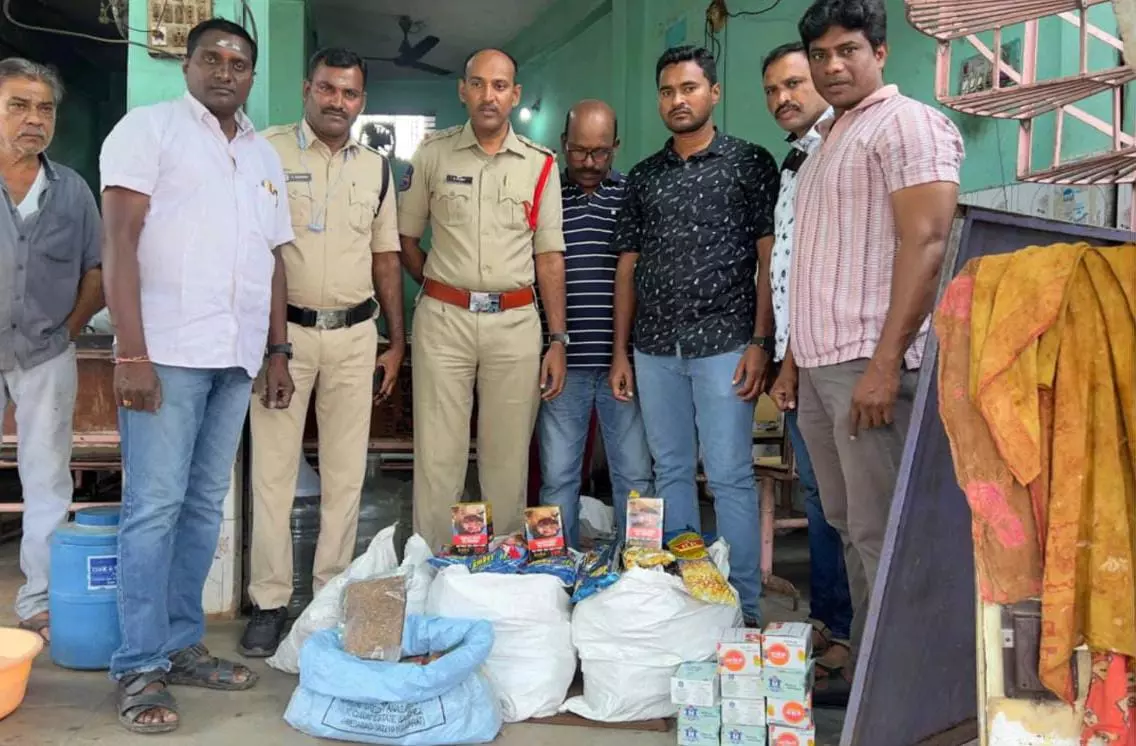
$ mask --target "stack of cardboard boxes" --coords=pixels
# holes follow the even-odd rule
[[[762,658],[761,631],[756,629],[735,629],[726,631],[718,645],[718,669],[723,700],[722,705],[723,730],[721,736],[721,744],[743,746],[767,746],[766,732],[767,716],[762,685],[763,662]]]
[[[812,717],[812,691],[814,663],[811,659],[812,626],[804,623],[773,623],[763,631],[752,629],[735,629],[725,632],[718,646],[718,663],[687,663],[680,667],[672,682],[672,701],[680,707],[678,726],[680,746],[815,746],[815,729]]]
[[[772,623],[765,628],[762,637],[762,692],[765,698],[769,746],[815,746],[815,728],[812,715],[812,689],[815,663],[812,659],[812,625],[805,623]]]

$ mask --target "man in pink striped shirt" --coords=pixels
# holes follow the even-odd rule
[[[800,372],[798,421],[815,469],[826,517],[842,536],[854,609],[853,654],[857,651],[875,578],[912,406],[931,310],[956,205],[963,144],[957,128],[937,110],[902,95],[882,80],[887,53],[884,0],[816,0],[798,23],[816,88],[835,109],[835,120],[824,124],[824,143],[800,169],[796,207],[796,230],[790,277],[790,344]]]

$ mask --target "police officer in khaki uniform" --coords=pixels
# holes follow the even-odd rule
[[[304,120],[296,124],[271,128],[264,134],[279,155],[285,170],[295,241],[282,249],[288,293],[287,322],[295,393],[287,409],[269,409],[255,396],[251,407],[253,520],[249,593],[256,606],[240,644],[240,653],[255,658],[273,654],[284,630],[293,583],[292,544],[290,520],[309,399],[315,391],[321,483],[321,523],[313,571],[315,592],[350,563],[355,546],[360,496],[365,473],[373,396],[385,396],[394,386],[405,348],[395,188],[387,159],[352,138],[349,130],[365,105],[366,66],[362,58],[344,49],[327,49],[312,57],[304,87]],[[377,351],[376,292],[388,325],[391,346],[377,361],[384,373],[381,392],[374,391]]]
[[[495,528],[499,534],[520,529],[527,485],[529,448],[540,400],[555,398],[563,387],[567,346],[560,181],[553,152],[514,133],[508,117],[521,98],[514,59],[499,50],[482,50],[469,58],[458,92],[471,117],[465,125],[439,132],[423,140],[402,180],[399,213],[403,265],[424,287],[414,315],[413,374],[415,446],[414,479],[414,528],[436,549],[450,540],[451,506],[462,498],[468,461],[471,410],[476,386],[478,405],[477,454],[482,496],[492,504]],[[542,364],[542,330],[533,290],[537,290],[548,321],[549,345]],[[428,224],[432,231],[432,248],[426,255],[419,242]]]

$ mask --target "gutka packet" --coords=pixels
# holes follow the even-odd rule
[[[679,571],[687,591],[695,598],[706,603],[724,605],[736,605],[737,601],[732,589],[710,557],[702,537],[696,532],[688,531],[677,534],[668,543],[668,549],[676,558]]]
[[[663,545],[664,504],[662,499],[641,497],[634,490],[630,495],[627,503],[626,530],[626,547],[640,547],[659,550]]]

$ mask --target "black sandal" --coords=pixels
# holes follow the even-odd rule
[[[258,682],[258,675],[245,666],[212,656],[204,644],[198,644],[174,653],[170,658],[172,666],[167,679],[173,685],[193,686],[216,690],[233,691],[240,691],[252,688]],[[238,671],[246,673],[246,679],[239,682],[236,678]]]
[[[128,675],[118,682],[117,691],[118,720],[126,730],[139,734],[158,734],[171,732],[180,726],[180,717],[172,723],[164,721],[149,723],[138,722],[142,715],[153,710],[164,710],[178,716],[178,708],[175,700],[169,691],[165,671],[156,670]],[[147,692],[146,688],[155,683],[163,684],[160,690]]]

